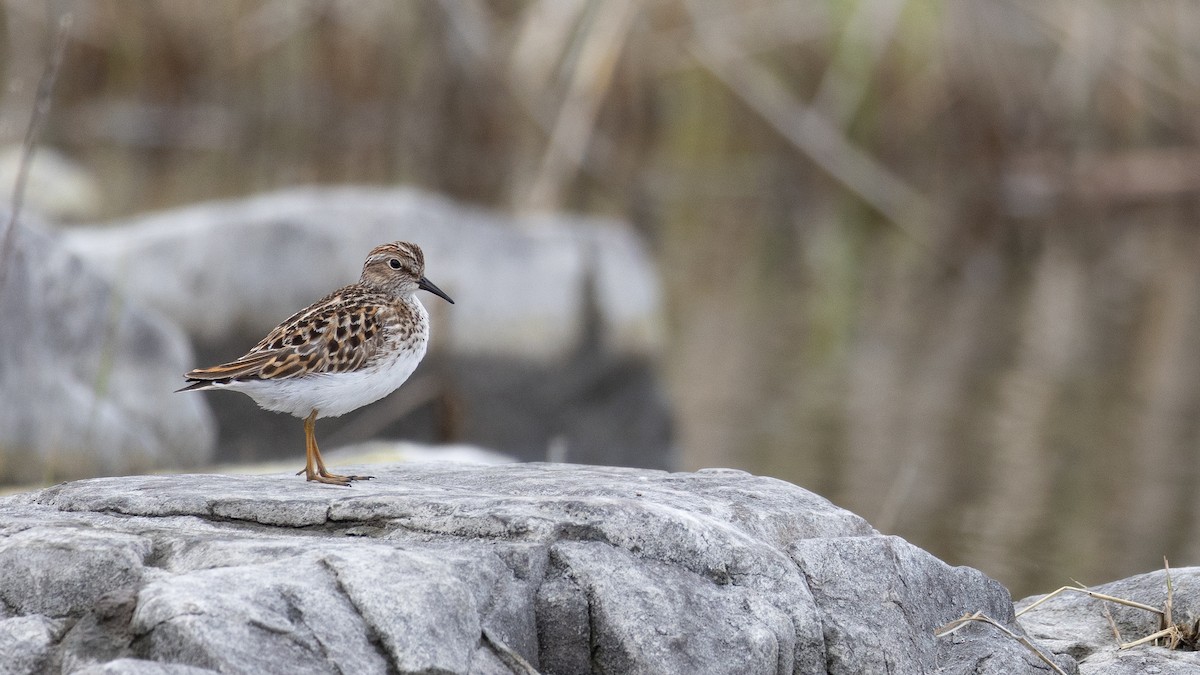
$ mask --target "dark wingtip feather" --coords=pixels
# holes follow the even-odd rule
[[[189,384],[186,386],[173,392],[176,393],[200,389],[213,384],[211,381],[199,380],[194,380],[188,379]]]

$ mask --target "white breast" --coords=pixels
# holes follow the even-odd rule
[[[314,374],[279,380],[262,380],[231,383],[221,388],[235,389],[249,395],[264,409],[287,413],[304,419],[316,408],[319,418],[339,416],[381,399],[394,391],[408,379],[426,352],[428,333],[428,314],[419,301],[413,298],[419,317],[419,325],[405,345],[394,339],[386,345],[382,356],[374,360],[370,366],[353,372]]]

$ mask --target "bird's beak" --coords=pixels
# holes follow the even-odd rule
[[[423,277],[418,280],[418,288],[428,291],[442,298],[451,304],[455,302],[444,292],[426,278]]]

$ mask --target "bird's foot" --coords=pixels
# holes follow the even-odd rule
[[[342,475],[330,473],[326,471],[316,471],[318,472],[309,473],[306,478],[309,481],[348,487],[353,481],[366,480],[372,480],[374,476],[365,475],[361,476],[357,475]],[[307,473],[307,470],[302,470],[296,475]]]

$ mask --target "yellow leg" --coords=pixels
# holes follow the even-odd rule
[[[306,440],[306,466],[304,470],[307,480],[342,486],[349,486],[353,480],[369,480],[374,476],[361,476],[353,475],[347,476],[335,474],[328,472],[319,451],[315,436],[315,423],[318,411],[314,409],[304,421],[304,425]]]

